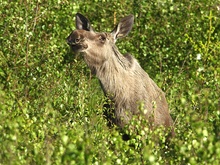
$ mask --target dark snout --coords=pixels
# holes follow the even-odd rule
[[[67,38],[66,41],[69,46],[73,46],[77,44],[80,37],[77,35],[78,34],[73,31]]]
[[[87,48],[87,45],[84,44],[84,37],[77,32],[78,31],[74,31],[67,37],[66,41],[67,43],[71,48],[74,52],[78,52],[83,50]]]
[[[67,43],[70,47],[72,45],[72,41],[70,37],[67,37],[66,40]]]

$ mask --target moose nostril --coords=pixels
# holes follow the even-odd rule
[[[75,41],[75,43],[79,43],[80,41],[80,39],[76,38]]]

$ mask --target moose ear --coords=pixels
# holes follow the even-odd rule
[[[93,31],[93,30],[90,23],[88,19],[81,14],[79,13],[77,13],[76,16],[76,28],[79,30]]]
[[[119,23],[115,27],[112,31],[111,33],[113,36],[116,43],[116,41],[119,37],[120,38],[124,37],[125,36],[129,33],[132,28],[132,26],[134,22],[134,16],[132,15],[128,15],[130,16],[127,16],[121,19]]]

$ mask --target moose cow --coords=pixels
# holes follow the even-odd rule
[[[92,74],[96,75],[99,80],[104,93],[111,101],[113,106],[112,111],[107,114],[107,119],[112,123],[116,125],[120,128],[122,128],[130,122],[133,116],[144,115],[144,118],[155,126],[162,125],[173,130],[171,132],[174,136],[173,125],[173,121],[169,113],[168,106],[164,93],[141,67],[136,59],[129,54],[122,55],[115,44],[116,40],[125,36],[131,31],[134,20],[134,16],[132,15],[127,16],[120,20],[111,33],[101,32],[95,32],[92,27],[88,19],[81,14],[77,13],[76,16],[76,28],[67,38],[67,42],[68,44],[74,52],[80,52],[84,55],[84,59],[86,63],[91,70]],[[139,110],[142,103],[144,111]]]

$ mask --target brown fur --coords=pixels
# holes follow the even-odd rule
[[[88,20],[82,15],[78,13],[76,16],[76,25],[77,29],[68,36],[67,41],[74,52],[82,52],[84,56],[84,59],[93,74],[97,76],[101,83],[102,88],[106,96],[108,96],[113,103],[114,107],[113,113],[115,117],[109,117],[109,120],[121,128],[128,124],[134,115],[139,115],[144,114],[149,121],[156,125],[163,125],[166,127],[173,127],[173,122],[168,109],[168,105],[164,93],[141,67],[135,58],[129,54],[123,55],[121,54],[115,44],[117,38],[126,36],[132,28],[133,20],[134,19],[132,15],[123,18],[111,33],[100,33],[94,32]],[[144,104],[144,111],[142,111],[138,108],[140,104]]]

